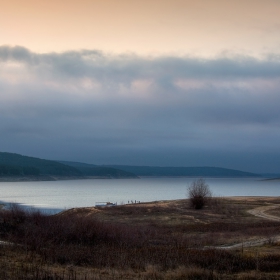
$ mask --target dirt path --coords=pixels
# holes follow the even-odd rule
[[[261,246],[268,243],[275,242],[279,242],[280,240],[280,235],[276,235],[268,238],[261,238],[254,240],[249,241],[245,241],[240,243],[229,245],[215,246],[216,249],[235,249],[248,247]],[[274,204],[272,205],[264,206],[255,208],[255,209],[248,210],[248,214],[249,213],[255,216],[263,218],[268,220],[280,222],[280,217],[275,216],[268,214],[264,213],[267,211],[278,208],[280,207],[280,204]]]
[[[280,207],[280,204],[276,204],[272,205],[264,206],[249,210],[248,213],[252,214],[252,215],[266,219],[273,221],[277,221],[280,222],[280,217],[274,216],[270,214],[266,214],[265,212],[270,210],[275,209]]]
[[[276,235],[278,236],[272,236],[268,238],[261,238],[254,240],[249,241],[245,241],[240,243],[230,245],[226,245],[216,246],[213,248],[218,249],[224,249],[226,250],[231,249],[235,249],[251,247],[262,246],[262,245],[280,241],[280,235]]]

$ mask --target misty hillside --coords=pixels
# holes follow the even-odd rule
[[[77,162],[59,161],[59,162],[69,166],[71,166],[77,169],[81,172],[83,176],[101,176],[115,178],[137,178],[137,176],[133,173],[129,171],[122,170],[117,168],[101,166]]]
[[[139,176],[178,176],[201,177],[260,177],[260,175],[258,174],[236,170],[216,167],[164,167],[142,166],[138,166],[116,165],[110,165],[110,167],[121,169],[126,171],[131,172]]]
[[[13,153],[0,152],[0,175],[5,176],[14,176],[21,175],[25,176],[34,175],[45,175],[66,176],[82,176],[81,172],[73,167],[62,164],[55,161],[48,160],[31,157]]]
[[[112,178],[135,178],[138,176],[127,171],[119,170],[115,168],[98,166],[83,163],[71,162],[61,162],[55,161],[36,158],[13,153],[0,152],[0,177],[32,176],[46,176],[44,175],[72,178],[70,177],[81,178],[91,177]]]
[[[77,162],[59,161],[46,160],[12,153],[0,152],[0,176],[4,177],[27,176],[43,176],[45,175],[67,177],[76,177],[85,178],[90,177],[113,178],[137,178],[137,176],[155,176],[159,177],[163,176],[170,177],[182,176],[197,177],[260,177],[259,174],[230,169],[214,167],[164,167],[142,166],[112,165],[107,165],[101,166]]]

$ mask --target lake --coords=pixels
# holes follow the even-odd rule
[[[0,201],[7,203],[18,203],[24,206],[31,206],[37,209],[54,213],[67,209],[75,207],[88,207],[93,206],[98,202],[106,202],[108,201],[119,204],[124,204],[137,201],[144,202],[159,200],[163,200],[182,199],[186,198],[187,188],[195,178],[151,178],[129,179],[95,179],[75,180],[28,182],[0,182]],[[214,196],[219,196],[223,197],[230,196],[280,196],[280,181],[266,181],[256,178],[205,178],[206,183],[208,184]]]

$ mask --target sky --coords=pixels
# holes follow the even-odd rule
[[[50,1],[38,0],[0,0],[0,152],[11,152],[48,159],[67,160],[99,164],[116,164],[174,166],[217,166],[255,172],[280,173],[280,16],[280,0],[238,0],[234,1],[218,0],[117,0],[68,0]]]

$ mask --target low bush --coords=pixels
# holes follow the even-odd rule
[[[208,185],[206,184],[204,179],[200,178],[192,182],[190,187],[188,189],[188,196],[192,207],[196,209],[202,209],[208,201],[212,195]]]

